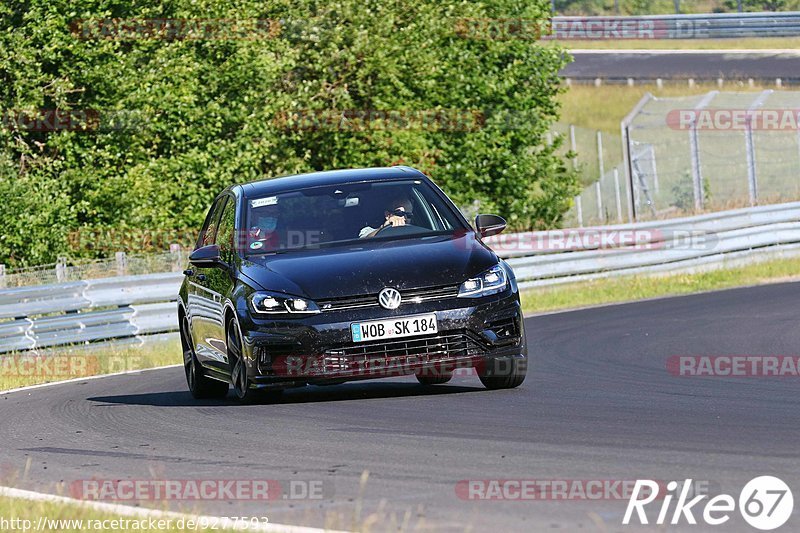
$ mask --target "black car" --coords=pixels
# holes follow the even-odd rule
[[[333,384],[360,379],[414,374],[423,385],[447,383],[456,369],[472,369],[489,389],[517,388],[526,377],[527,351],[518,289],[512,269],[481,241],[482,237],[502,232],[506,221],[495,215],[479,215],[475,220],[476,232],[449,199],[426,175],[407,166],[312,173],[232,186],[218,196],[209,211],[181,287],[178,308],[187,384],[195,398],[225,397],[230,383],[238,399],[244,402],[290,387]]]

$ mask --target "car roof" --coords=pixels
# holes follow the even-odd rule
[[[328,186],[377,180],[389,180],[407,178],[427,178],[420,170],[405,166],[397,166],[393,167],[383,167],[339,170],[315,172],[263,180],[247,183],[240,186],[245,197],[250,198],[265,195],[274,194],[284,191],[323,186]]]

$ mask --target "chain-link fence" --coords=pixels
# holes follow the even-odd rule
[[[100,278],[181,271],[188,262],[189,250],[173,244],[169,252],[162,253],[130,255],[120,251],[111,259],[71,261],[66,258],[61,258],[54,264],[8,270],[0,264],[0,289],[27,286],[59,283]]]
[[[584,189],[582,193],[575,197],[572,208],[566,213],[562,225],[570,227],[576,227],[621,221],[627,215],[625,199],[625,175],[622,169],[622,145],[620,136],[567,124],[558,123],[553,126],[551,136],[562,136],[561,155],[566,155],[569,151],[573,153],[572,165],[578,172]]]
[[[800,200],[800,92],[766,90],[759,93],[723,93],[716,91],[689,97],[657,98],[647,95],[623,122],[623,137],[602,135],[604,147],[615,141],[613,150],[604,152],[604,161],[614,161],[615,154],[627,154],[627,160],[602,167],[592,159],[597,158],[598,150],[585,141],[586,132],[576,127],[561,134],[584,140],[576,145],[581,158],[578,164],[585,187],[564,219],[564,226],[584,226],[636,220],[661,219],[749,206]],[[627,140],[628,148],[624,151],[619,149]],[[599,176],[598,181],[591,181],[592,176]]]
[[[632,209],[635,220],[662,218],[755,205],[800,200],[800,92],[776,91],[768,90],[758,93],[725,93],[714,91],[699,96],[675,98],[657,98],[647,95],[623,123],[623,129],[628,141],[630,162],[627,166],[627,177],[632,185]]]

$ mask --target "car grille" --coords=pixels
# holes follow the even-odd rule
[[[345,371],[365,368],[371,362],[380,361],[383,366],[398,366],[452,361],[477,357],[485,353],[484,347],[472,337],[463,331],[430,337],[405,339],[367,343],[354,343],[325,352],[325,366],[328,371]]]
[[[454,298],[458,296],[459,286],[440,286],[433,287],[400,291],[402,298],[402,305],[412,304],[430,300],[440,300]],[[377,294],[358,296],[335,299],[321,300],[317,302],[322,311],[333,311],[375,307],[379,306]]]

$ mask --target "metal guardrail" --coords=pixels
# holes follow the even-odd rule
[[[641,31],[641,38],[674,39],[724,39],[758,37],[784,37],[800,35],[800,12],[785,12],[765,13],[702,14],[676,15],[582,17],[559,16],[552,19],[554,37],[560,39],[576,38],[581,39],[602,38],[596,36],[598,32],[602,32],[603,38],[611,39],[621,31]]]
[[[570,230],[521,233],[491,237],[485,240],[513,267],[521,288],[527,288],[611,276],[635,274],[650,274],[712,268],[736,262],[750,262],[774,253],[800,255],[800,202],[734,210],[678,219]],[[0,342],[0,353],[118,340],[128,342],[152,335],[177,331],[176,304],[182,274],[170,273],[100,279],[50,285],[0,290]]]
[[[0,291],[0,319],[8,319],[0,324],[0,353],[86,343],[123,338],[131,338],[172,331],[177,328],[175,303],[182,276],[179,272],[136,276],[130,276],[10,289]]]
[[[599,238],[597,244],[576,237],[574,246],[539,245],[554,241],[547,236],[561,236],[564,232],[536,232],[494,237],[486,240],[513,268],[521,287],[525,288],[613,276],[664,272],[691,271],[700,267],[719,266],[733,259],[739,260],[758,251],[786,253],[800,248],[800,202],[788,203],[726,211],[697,216],[658,221],[572,230],[567,236],[598,235],[608,237],[615,243],[613,235],[626,235],[637,242],[623,246],[602,247]]]

